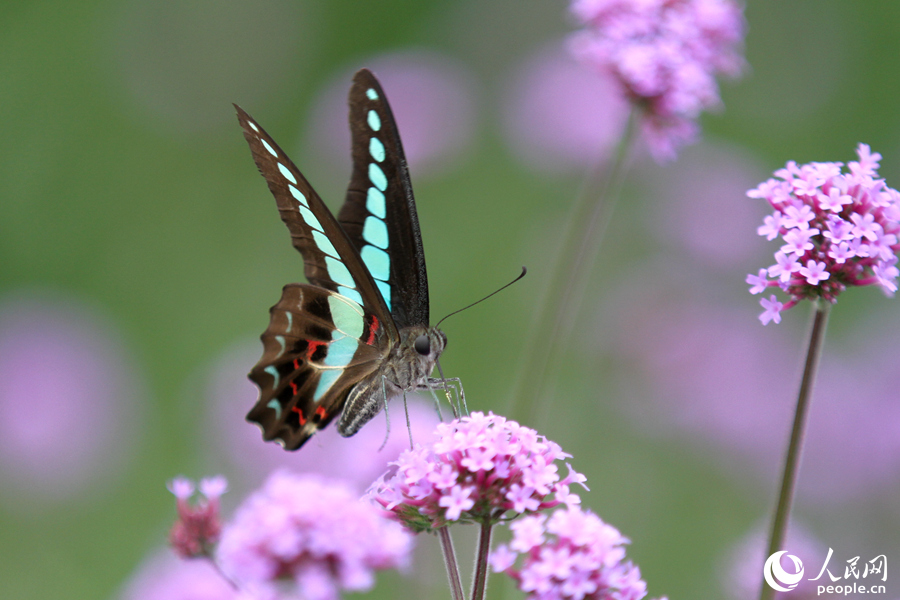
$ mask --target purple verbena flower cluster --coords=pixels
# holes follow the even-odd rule
[[[555,461],[572,457],[555,444],[531,429],[497,415],[474,412],[470,416],[437,425],[438,439],[432,444],[405,451],[394,463],[395,470],[375,483],[369,492],[371,498],[393,513],[395,517],[414,531],[431,531],[453,521],[494,521],[506,512],[529,513],[562,504],[573,505],[581,501],[568,487],[573,483],[584,485],[585,477],[569,468],[569,474],[561,480]]]
[[[571,40],[571,49],[578,59],[613,76],[629,99],[642,107],[645,117],[642,121],[643,134],[654,157],[660,161],[673,159],[678,149],[696,139],[698,132],[696,121],[702,111],[720,105],[716,75],[738,76],[744,65],[741,48],[745,27],[741,5],[734,0],[573,0],[570,10],[585,29],[575,33]]]
[[[221,524],[219,508],[219,499],[227,489],[227,481],[222,475],[210,478],[202,479],[199,485],[201,498],[197,503],[191,504],[190,500],[195,491],[194,482],[184,477],[177,477],[169,482],[166,487],[176,496],[178,518],[170,531],[170,544],[178,555],[185,558],[210,555],[212,545],[217,542],[221,531]]]
[[[518,589],[527,593],[528,598],[547,600],[639,600],[646,595],[646,583],[642,580],[638,567],[625,560],[624,544],[630,543],[618,530],[602,521],[598,516],[573,505],[554,512],[549,519],[544,515],[532,515],[524,517],[512,523],[513,539],[510,544],[497,546],[490,559],[493,571],[506,573],[516,581]],[[515,563],[519,557],[524,557],[521,567],[516,568]]]
[[[843,163],[812,163],[799,166],[791,160],[771,178],[747,193],[748,197],[765,199],[774,210],[756,231],[771,241],[780,235],[784,243],[775,254],[775,264],[746,277],[752,294],[762,293],[767,287],[777,286],[790,295],[790,300],[783,304],[773,295],[760,301],[765,310],[759,317],[763,324],[781,321],[780,313],[804,299],[820,298],[833,303],[848,286],[879,285],[888,296],[897,291],[896,279],[900,273],[897,268],[898,233],[900,229],[900,192],[885,185],[877,172],[881,155],[870,151],[869,145],[859,144],[857,151],[859,160],[848,162],[849,173],[842,172]]]
[[[412,540],[410,535],[372,504],[361,500],[349,486],[312,475],[299,475],[279,470],[271,475],[262,488],[249,497],[223,531],[217,551],[218,563],[223,571],[243,589],[251,589],[264,596],[277,590],[277,580],[294,580],[303,598],[310,600],[336,600],[340,590],[369,590],[374,584],[373,570],[406,567],[409,561]]]

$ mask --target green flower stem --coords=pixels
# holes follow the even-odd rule
[[[830,308],[830,303],[819,300],[814,305],[814,312],[809,344],[804,370],[799,392],[789,446],[786,455],[778,503],[773,517],[772,526],[766,558],[772,554],[783,549],[798,472],[809,406],[822,347]],[[775,590],[762,581],[759,600],[771,600],[774,596]]]
[[[575,325],[582,299],[626,174],[635,135],[637,116],[633,109],[612,162],[601,164],[587,175],[578,196],[562,242],[562,248],[555,265],[547,280],[542,300],[522,364],[510,402],[509,413],[516,421],[533,424],[538,418],[537,407],[544,390],[555,377],[561,355],[564,351]]]
[[[447,571],[448,579],[450,584],[452,600],[465,600],[457,561],[454,547],[448,525],[438,529],[438,534],[441,544],[442,553]]]
[[[493,525],[489,517],[482,522],[479,534],[478,550],[477,552],[473,582],[472,600],[483,600],[485,594],[488,571],[488,559],[491,545],[492,529]]]

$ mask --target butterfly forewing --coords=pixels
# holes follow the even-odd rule
[[[284,288],[281,300],[270,309],[270,324],[262,336],[264,348],[263,357],[250,373],[250,377],[260,388],[260,398],[247,418],[260,424],[267,440],[280,439],[286,449],[296,449],[316,431],[329,423],[341,410],[353,384],[369,375],[377,369],[389,346],[384,329],[375,315],[364,311],[358,304],[339,294],[312,285],[290,284]]]
[[[389,308],[398,328],[429,323],[428,285],[421,237],[407,165],[396,125],[390,107],[378,81],[370,71],[363,69],[355,74],[349,97],[353,169],[345,203],[339,214],[339,221],[360,254]]]
[[[305,263],[305,275],[310,283],[341,294],[353,300],[378,316],[396,339],[396,327],[388,317],[390,313],[358,253],[341,227],[299,170],[261,126],[239,107],[235,107],[255,161],[276,200],[281,217],[290,231],[293,244],[302,255]]]

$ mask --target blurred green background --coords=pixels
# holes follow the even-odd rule
[[[389,98],[406,93],[413,101],[393,105],[405,142],[423,145],[421,162],[409,157],[429,267],[432,321],[496,288],[527,265],[530,275],[502,295],[448,321],[444,373],[462,378],[471,409],[505,411],[525,346],[534,344],[532,319],[550,276],[556,249],[588,163],[552,157],[553,144],[528,137],[530,128],[546,129],[573,95],[563,89],[546,91],[539,120],[517,119],[513,104],[524,97],[540,56],[551,56],[573,26],[564,2],[396,0],[383,2],[260,0],[26,2],[7,0],[0,7],[0,336],[4,336],[0,378],[34,385],[0,390],[0,528],[0,598],[116,598],[145,559],[164,546],[175,505],[163,483],[180,472],[195,477],[221,472],[237,483],[226,497],[226,514],[247,491],[251,480],[224,454],[215,397],[215,372],[240,380],[256,359],[259,336],[284,283],[302,280],[301,264],[240,134],[231,103],[240,103],[283,145],[334,211],[339,206],[349,171],[327,144],[340,138],[351,73],[367,65],[379,72]],[[782,325],[759,326],[757,300],[746,293],[745,275],[769,264],[774,248],[754,233],[765,209],[742,195],[787,161],[849,161],[859,141],[884,155],[881,173],[892,187],[900,186],[900,3],[885,1],[755,0],[748,5],[745,77],[722,85],[723,111],[702,117],[704,140],[662,168],[644,159],[629,176],[567,349],[561,374],[532,424],[574,455],[573,466],[589,477],[584,504],[624,532],[654,598],[743,597],[740,550],[768,521],[801,361],[808,307],[789,310]],[[842,297],[832,317],[795,515],[815,549],[835,549],[833,566],[854,556],[900,558],[900,474],[899,307],[874,290],[862,288]],[[422,103],[452,98],[435,130],[403,129],[418,97],[387,76],[409,64],[429,67],[451,92],[422,95]],[[447,597],[440,565],[420,565],[418,596]],[[389,577],[375,594],[402,595],[400,579]],[[231,419],[240,422],[253,397]],[[602,121],[606,106],[591,106]]]

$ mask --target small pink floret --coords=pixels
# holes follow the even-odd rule
[[[185,477],[179,476],[167,482],[167,489],[180,500],[186,500],[192,496],[195,488],[193,482],[189,479]]]

